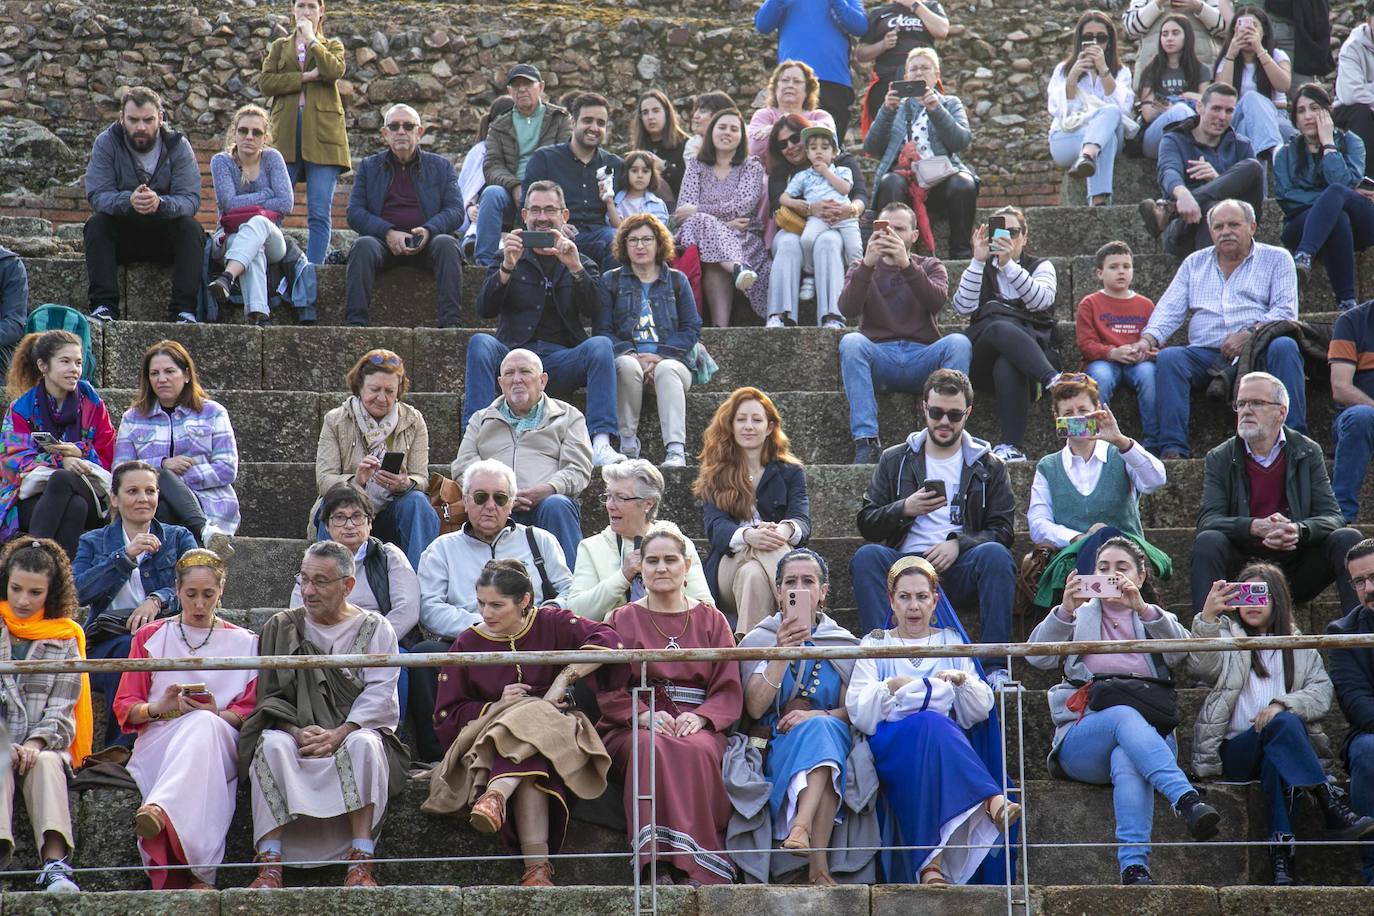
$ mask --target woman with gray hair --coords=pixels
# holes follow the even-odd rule
[[[658,525],[683,536],[675,524],[658,519],[665,484],[662,473],[647,459],[633,459],[600,468],[606,484],[605,501],[609,523],[604,530],[579,542],[572,585],[567,604],[569,609],[581,616],[603,621],[614,609],[644,596],[644,586],[640,576],[640,541],[651,526]],[[687,539],[687,551],[691,564],[687,575],[685,591],[689,601],[714,604],[695,546]]]

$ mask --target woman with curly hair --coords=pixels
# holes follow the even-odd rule
[[[778,564],[789,549],[805,545],[810,533],[809,505],[804,469],[792,452],[777,408],[765,393],[749,386],[735,390],[717,410],[705,432],[699,473],[691,492],[703,501],[704,525],[711,548],[706,563],[706,576],[720,609],[735,615],[735,633],[745,634],[777,609],[773,584]]]
[[[820,82],[809,65],[801,61],[788,59],[779,63],[769,77],[765,96],[766,106],[754,112],[749,121],[747,129],[749,155],[762,158],[767,154],[769,136],[773,124],[786,115],[795,114],[804,117],[811,125],[835,128],[835,122],[830,113],[819,108]]]

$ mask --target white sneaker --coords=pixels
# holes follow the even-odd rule
[[[641,448],[639,439],[635,436],[628,436],[622,435],[620,438],[620,452],[628,459],[635,459],[640,457]]]
[[[826,329],[847,329],[847,324],[841,316],[832,313],[824,318],[821,326]]]
[[[686,467],[686,461],[685,450],[681,447],[670,447],[667,451],[664,461],[662,462],[661,467]]]
[[[621,462],[627,460],[625,455],[617,451],[608,444],[593,447],[593,458],[594,466],[600,467]]]
[[[783,328],[787,326],[781,313],[776,313],[768,316],[765,327],[768,328]]]
[[[813,276],[804,276],[800,283],[799,296],[800,301],[812,301],[815,297],[815,282]]]
[[[997,444],[992,449],[992,454],[998,457],[1006,464],[1023,463],[1027,461],[1027,457],[1018,447],[1008,444]]]
[[[62,893],[73,893],[81,891],[79,886],[74,882],[72,869],[64,859],[51,860],[45,864],[36,881],[37,886],[44,891]]]
[[[758,279],[758,273],[741,265],[737,265],[734,275],[734,286],[739,290],[746,293],[755,284]]]

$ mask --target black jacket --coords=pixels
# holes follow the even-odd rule
[[[963,464],[958,492],[952,505],[961,506],[962,530],[956,535],[961,553],[986,542],[996,542],[1010,548],[1013,540],[1015,500],[1005,463],[992,454],[988,443],[965,432],[963,436]],[[903,501],[926,480],[924,446],[926,430],[909,435],[907,441],[884,450],[865,494],[857,519],[859,533],[867,540],[899,548],[914,520],[903,513]]]
[[[755,507],[761,521],[777,523],[788,519],[797,524],[801,534],[797,546],[804,546],[809,538],[811,526],[805,472],[801,465],[775,460],[765,465],[756,487]],[[704,569],[709,588],[719,603],[718,574],[721,559],[734,555],[730,545],[735,533],[748,522],[734,518],[708,498],[702,500],[705,532],[711,548]]]
[[[1342,753],[1347,755],[1350,741],[1360,733],[1374,733],[1374,648],[1354,648],[1350,649],[1332,649],[1329,653],[1328,668],[1337,701],[1350,726]],[[1361,606],[1327,625],[1326,634],[1337,635],[1374,634],[1374,612]]]
[[[508,348],[522,347],[531,342],[545,308],[555,308],[572,340],[580,342],[588,337],[582,321],[596,322],[603,311],[610,311],[610,293],[601,285],[598,271],[594,263],[584,256],[580,256],[583,271],[577,279],[561,262],[555,262],[550,274],[546,276],[536,255],[530,250],[525,250],[506,283],[501,283],[499,264],[490,268],[478,295],[476,309],[481,318],[499,318],[495,337]]]

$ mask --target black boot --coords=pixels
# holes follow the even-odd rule
[[[1154,882],[1147,867],[1142,865],[1129,865],[1121,874],[1121,885],[1126,886],[1152,886]]]
[[[1273,836],[1273,845],[1269,846],[1272,874],[1271,885],[1276,886],[1290,886],[1296,884],[1294,868],[1294,835],[1278,833]]]
[[[1189,833],[1193,839],[1203,841],[1213,839],[1218,834],[1220,816],[1216,809],[1203,801],[1197,791],[1190,791],[1179,799],[1175,807],[1177,812],[1186,819]]]
[[[882,448],[878,439],[874,438],[860,438],[855,440],[855,458],[854,463],[859,465],[866,464],[876,464],[881,456]]]
[[[1314,794],[1324,811],[1326,835],[1330,839],[1354,841],[1374,831],[1374,817],[1360,815],[1353,811],[1346,802],[1344,795],[1328,783],[1314,788]]]

